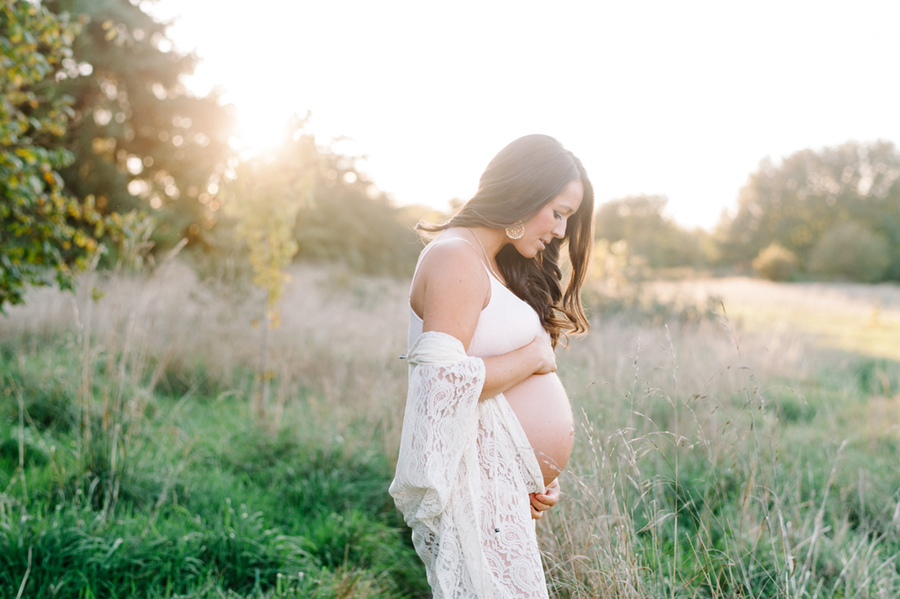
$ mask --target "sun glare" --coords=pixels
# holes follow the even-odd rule
[[[285,139],[286,131],[286,118],[261,108],[238,105],[237,110],[238,121],[235,137],[232,141],[232,147],[245,156],[259,155],[273,150]]]
[[[880,0],[863,0],[851,10],[807,0],[787,4],[764,0],[771,10],[753,10],[758,3],[655,3],[652,12],[642,3],[600,3],[578,0],[559,9],[531,0],[510,11],[505,3],[459,0],[451,10],[411,0],[297,3],[286,0],[263,0],[257,11],[225,10],[213,0],[159,0],[152,11],[175,25],[170,30],[177,48],[196,51],[203,59],[190,82],[198,90],[224,89],[223,100],[237,107],[240,126],[232,144],[244,157],[270,151],[280,142],[290,115],[310,111],[317,139],[353,138],[373,178],[401,204],[420,202],[442,207],[451,197],[466,197],[487,161],[501,147],[519,135],[541,132],[553,135],[580,157],[593,179],[598,202],[633,194],[663,194],[669,198],[668,208],[681,224],[714,227],[723,208],[732,207],[747,177],[767,155],[776,160],[802,149],[840,144],[849,139],[900,139],[900,120],[893,118],[898,95],[878,57],[890,56],[896,45],[891,25],[899,13]],[[845,85],[824,97],[816,91],[835,68],[850,68],[871,86],[863,96]],[[441,27],[408,27],[411,17]],[[235,44],[235,31],[247,32],[247,44]],[[309,23],[298,36],[297,23]]]

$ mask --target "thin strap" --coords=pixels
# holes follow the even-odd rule
[[[479,250],[473,244],[463,237],[448,237],[437,239],[429,243],[420,253],[410,285],[408,305],[412,314],[422,322],[422,318],[412,309],[411,300],[412,293],[419,267],[426,253],[434,246],[442,242],[458,240],[466,243],[479,255]],[[481,261],[489,280],[493,279],[489,266],[485,264],[483,260],[479,257],[479,261]]]
[[[422,260],[427,252],[434,246],[443,242],[458,240],[467,243],[477,254],[481,253],[478,248],[465,238],[461,237],[448,237],[437,239],[428,244],[421,252],[416,265],[413,276],[413,280],[414,280]],[[484,264],[483,260],[479,256],[479,261],[482,261],[484,267],[489,276],[491,273],[488,266]]]
[[[478,236],[472,229],[468,229],[469,231],[478,243],[483,255],[485,263],[489,271],[494,277],[496,280],[505,286],[507,285],[500,279],[499,275],[495,272],[493,268],[483,245]]]

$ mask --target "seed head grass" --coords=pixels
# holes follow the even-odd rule
[[[0,320],[0,597],[51,597],[428,597],[423,569],[387,493],[399,444],[406,390],[407,282],[355,276],[337,267],[296,266],[281,306],[281,326],[269,332],[269,373],[259,373],[262,296],[242,281],[199,280],[194,271],[174,261],[148,275],[87,273],[74,295],[38,288]],[[563,498],[536,526],[552,597],[900,597],[900,365],[885,356],[861,354],[824,346],[815,331],[775,318],[767,328],[732,313],[730,297],[668,300],[657,294],[649,318],[636,304],[595,314],[591,334],[558,351],[559,370],[576,414],[576,445],[561,479]],[[745,282],[743,296],[787,293],[801,307],[803,288],[760,283],[762,291]],[[268,377],[272,391],[263,417],[250,408],[261,375]],[[819,306],[821,289],[809,287],[809,306]],[[894,308],[878,286],[882,315]],[[847,304],[869,301],[856,286]]]

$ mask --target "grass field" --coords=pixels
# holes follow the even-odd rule
[[[693,301],[708,297],[720,298],[726,306],[730,318],[751,330],[761,331],[778,328],[806,333],[817,338],[818,344],[874,357],[900,360],[900,286],[893,284],[868,285],[848,283],[775,283],[753,279],[736,278],[708,279],[651,283],[647,290],[666,299]]]
[[[261,299],[244,283],[200,282],[188,268],[174,263],[150,277],[86,276],[77,297],[43,288],[0,320],[0,597],[428,597],[423,571],[386,493],[399,440],[405,386],[406,282],[358,278],[336,268],[295,267],[293,284],[282,304],[282,326],[270,334],[271,393],[263,416],[251,409],[261,334],[250,323],[260,315]],[[900,595],[900,378],[893,329],[900,305],[896,288],[786,285],[728,280],[646,286],[669,310],[596,313],[593,333],[559,352],[560,373],[577,412],[576,450],[562,479],[563,500],[537,527],[553,597],[896,597]],[[876,330],[887,330],[883,351],[866,332],[866,353],[848,351],[855,319],[871,319]],[[706,296],[715,285],[725,310],[694,309],[686,319],[682,307]]]

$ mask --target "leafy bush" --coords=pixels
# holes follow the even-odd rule
[[[748,262],[771,242],[776,241],[795,253],[803,265],[808,265],[815,246],[831,229],[850,219],[885,235],[890,244],[890,256],[894,257],[891,269],[884,276],[893,280],[900,280],[900,188],[894,175],[900,166],[900,150],[889,141],[861,142],[850,141],[839,146],[801,150],[779,161],[763,160],[740,191],[736,212],[722,221],[716,236],[722,265],[736,265]]]
[[[668,268],[687,265],[700,266],[708,264],[710,260],[709,241],[711,236],[701,229],[688,230],[680,226],[667,216],[666,207],[668,200],[665,196],[651,195],[634,195],[611,200],[599,206],[595,220],[596,228],[595,235],[597,239],[604,239],[611,243],[624,241],[633,255],[642,257],[650,268]]]
[[[889,245],[886,239],[865,226],[855,222],[845,222],[835,226],[825,233],[812,250],[809,265],[810,272],[830,277],[844,278],[869,283],[881,281],[890,263],[889,252]]]
[[[794,253],[775,242],[774,242],[759,252],[757,257],[753,260],[752,265],[757,274],[763,278],[773,281],[784,281],[789,280],[796,270],[797,266],[797,258]]]
[[[52,92],[52,86],[61,64],[72,55],[72,40],[80,27],[65,15],[54,15],[40,4],[6,1],[0,9],[0,29],[3,41],[0,47],[0,61],[3,65],[3,76],[0,81],[0,196],[4,199],[0,205],[0,310],[11,304],[22,303],[25,286],[51,284],[54,277],[62,287],[71,288],[73,272],[87,265],[97,248],[97,241],[90,234],[98,220],[90,202],[81,203],[65,191],[58,170],[72,162],[74,156],[64,148],[61,140],[66,128],[73,98]]]

